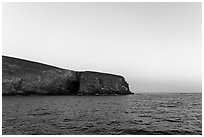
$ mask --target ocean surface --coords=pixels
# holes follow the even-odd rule
[[[149,135],[160,134],[168,135],[169,134],[180,135],[189,134],[202,134],[202,93],[182,93],[160,94],[140,94],[117,96],[2,96],[2,135],[8,134],[12,135],[17,134],[22,134],[31,135],[35,134],[42,135],[56,134],[61,135],[76,135],[80,134],[85,135],[102,135],[107,134],[112,135],[117,134],[121,135],[132,134],[136,135],[143,134]]]

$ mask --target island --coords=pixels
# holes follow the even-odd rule
[[[76,71],[65,69],[60,68],[31,61],[6,56],[2,56],[2,95],[120,95],[133,94],[129,89],[129,85],[122,76],[107,73],[103,73],[90,71]]]

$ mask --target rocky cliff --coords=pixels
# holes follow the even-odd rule
[[[90,72],[86,71],[88,72],[82,72],[80,75],[80,80],[79,78],[80,83],[80,87],[78,93],[81,94],[128,94],[130,93],[128,84],[122,76],[115,75],[103,73],[94,72]]]
[[[98,95],[121,94],[132,94],[129,90],[128,84],[122,76],[114,75],[105,73],[91,72],[87,71],[83,72],[78,72],[70,70],[64,69],[59,68],[35,62],[24,60],[10,57],[2,56],[2,95],[16,95],[25,94],[30,95],[30,94],[53,95]]]

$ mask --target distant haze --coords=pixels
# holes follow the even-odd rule
[[[60,67],[68,69],[81,71],[85,70],[111,73],[124,76],[130,86],[131,91],[136,93],[139,92],[201,92],[202,88],[202,8],[201,3],[107,3],[47,3],[24,3],[3,3],[3,42],[2,53],[5,55],[35,61]]]

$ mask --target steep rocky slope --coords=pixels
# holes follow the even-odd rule
[[[64,69],[59,68],[35,62],[14,58],[12,57],[2,56],[2,94],[5,95],[34,94],[49,95],[89,95],[112,94],[132,94],[129,90],[128,84],[122,76],[114,75],[105,73],[91,72],[80,72]]]

